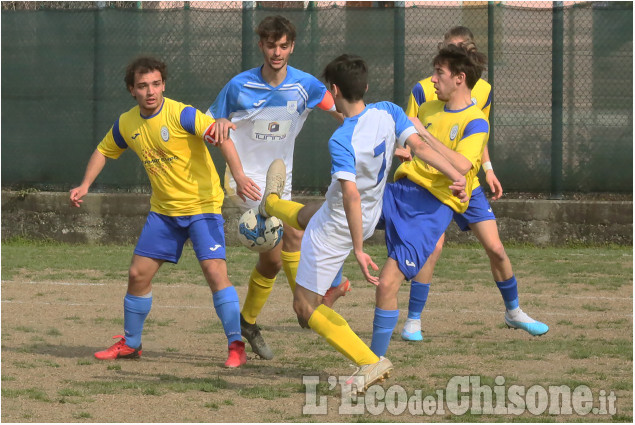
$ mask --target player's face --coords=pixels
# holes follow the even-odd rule
[[[276,40],[271,37],[266,40],[259,40],[259,47],[263,54],[264,62],[265,67],[272,69],[270,70],[278,71],[286,67],[290,56],[294,48],[294,43],[287,41],[287,36],[283,35],[280,39]]]
[[[452,75],[446,64],[437,64],[430,81],[434,84],[435,92],[439,100],[446,102],[450,99],[451,94],[456,90],[457,86],[456,81],[457,77]]]
[[[163,93],[165,89],[165,83],[162,79],[160,71],[155,70],[150,72],[142,74],[137,72],[135,75],[135,82],[133,87],[129,87],[132,96],[135,98],[139,105],[141,113],[145,116],[153,115],[155,113],[159,110],[163,102]]]
[[[445,41],[446,44],[449,44],[458,45],[465,42],[466,41],[464,38],[460,37],[453,37],[446,40]]]

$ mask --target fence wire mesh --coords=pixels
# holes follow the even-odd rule
[[[493,132],[489,145],[494,168],[506,191],[553,192],[556,177],[564,191],[589,192],[632,192],[633,171],[632,128],[633,83],[632,2],[598,2],[566,4],[560,8],[544,2],[405,3],[405,7],[387,2],[374,2],[378,7],[359,7],[373,2],[350,2],[345,7],[334,2],[259,2],[252,9],[239,2],[2,2],[2,185],[65,190],[80,182],[87,159],[119,114],[135,105],[123,83],[124,69],[129,61],[140,54],[155,54],[168,64],[167,96],[206,110],[231,77],[262,62],[254,29],[262,17],[283,13],[299,30],[291,65],[318,76],[330,60],[342,52],[359,54],[369,62],[370,80],[367,101],[390,100],[404,107],[413,84],[432,73],[431,60],[444,33],[452,26],[463,25],[473,29],[478,47],[490,57],[490,70],[483,75],[495,88],[491,117]],[[294,175],[294,190],[323,191],[329,183],[330,161],[326,142],[337,124],[325,113],[313,112],[296,142],[296,164],[302,164]],[[134,155],[127,154],[107,166],[95,187],[100,190],[149,190],[144,170]],[[225,165],[216,149],[211,152],[221,174]],[[554,48],[553,34],[560,29],[562,49]],[[554,62],[562,64],[562,76],[553,78]],[[552,108],[552,98],[562,96],[562,107]],[[554,139],[554,124],[562,140]],[[554,116],[562,120],[561,129]]]

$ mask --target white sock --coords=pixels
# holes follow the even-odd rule
[[[405,323],[404,328],[405,332],[413,333],[421,330],[421,320],[419,319],[412,319],[408,318]]]

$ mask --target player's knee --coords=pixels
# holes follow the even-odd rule
[[[488,255],[492,261],[497,262],[502,262],[507,261],[508,258],[505,250],[503,244],[499,242],[499,243],[493,245],[486,248]]]

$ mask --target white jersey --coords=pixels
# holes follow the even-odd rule
[[[359,115],[345,119],[343,124],[335,131],[328,143],[332,161],[332,180],[326,194],[326,202],[311,220],[310,226],[315,233],[314,237],[321,239],[331,246],[341,248],[347,247],[352,248],[352,242],[344,207],[340,179],[354,181],[361,198],[363,236],[365,240],[372,235],[381,215],[383,193],[392,161],[396,143],[403,145],[408,137],[417,132],[401,108],[391,102],[378,102],[367,106]]]
[[[294,146],[296,138],[310,112],[324,100],[327,93],[326,87],[316,77],[287,65],[287,75],[284,81],[276,87],[272,87],[263,80],[260,67],[246,71],[232,78],[219,94],[214,102],[208,109],[207,114],[215,118],[227,118],[236,125],[236,130],[230,131],[230,136],[234,142],[246,176],[252,179],[264,190],[266,173],[272,161],[280,157],[285,162],[287,175],[287,184],[284,191],[290,194],[293,163]],[[229,176],[231,188],[235,190],[235,181],[227,171],[225,187]],[[332,108],[330,104],[326,109]]]

